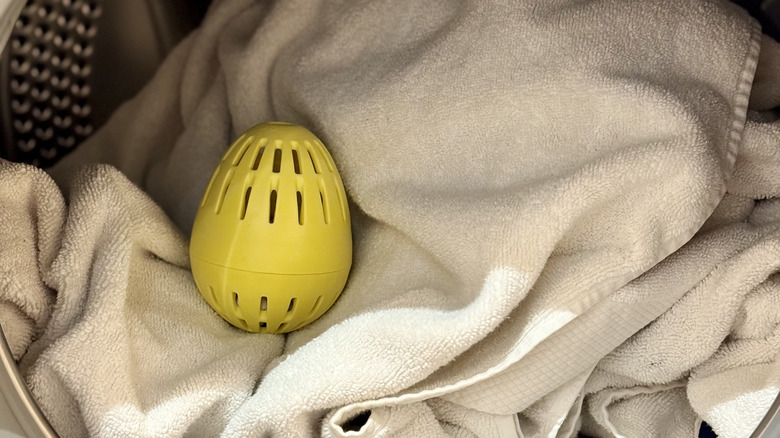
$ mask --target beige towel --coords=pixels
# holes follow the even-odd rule
[[[283,338],[255,336],[229,328],[200,298],[189,273],[185,239],[152,201],[113,167],[88,167],[79,172],[73,183],[67,213],[64,199],[48,176],[36,169],[0,161],[0,186],[5,187],[1,204],[19,208],[3,209],[2,255],[5,261],[17,259],[16,263],[4,264],[3,280],[10,280],[12,287],[0,289],[4,303],[14,305],[35,323],[31,328],[38,338],[21,360],[29,385],[50,421],[62,436],[180,436],[187,432],[214,437],[224,428],[229,415],[249,396],[267,364],[282,351]],[[13,345],[29,344],[30,338],[13,331],[14,322],[1,313],[3,326]],[[56,293],[54,301],[42,281]],[[47,322],[44,333],[36,328]],[[25,301],[14,300],[21,294]]]
[[[722,198],[737,155],[758,48],[759,30],[745,12],[726,2],[657,0],[645,2],[453,1],[278,1],[220,0],[213,5],[203,26],[176,49],[146,89],[116,113],[108,125],[52,172],[62,186],[76,173],[56,261],[43,277],[57,295],[50,322],[23,361],[33,391],[64,436],[165,435],[286,436],[469,436],[518,436],[520,427],[575,432],[584,377],[601,357],[671,306],[684,288],[659,296],[615,297],[615,292],[691,239]],[[215,163],[231,141],[253,124],[273,119],[305,124],[325,141],[339,165],[350,198],[354,220],[355,262],[348,286],[334,308],[314,324],[286,337],[243,334],[225,325],[200,300],[187,273],[185,241],[143,195],[108,168],[75,169],[92,160],[112,163],[152,196],[184,232],[190,229],[195,207]],[[609,324],[616,312],[631,308],[614,330]],[[519,420],[512,409],[531,409]],[[547,405],[555,418],[539,416]]]
[[[587,385],[587,400],[586,431],[595,436],[666,437],[691,436],[701,419],[706,420],[720,437],[748,437],[768,409],[777,393],[780,371],[775,357],[780,351],[777,333],[777,304],[771,302],[766,290],[776,287],[769,277],[780,270],[780,210],[774,200],[775,211],[771,222],[757,224],[752,221],[724,227],[696,239],[679,251],[679,255],[711,253],[684,264],[667,265],[661,275],[666,281],[657,285],[660,290],[698,277],[698,283],[658,319],[631,338],[601,361]],[[648,405],[658,406],[659,410],[647,412]]]
[[[58,243],[58,237],[61,232],[63,218],[65,214],[65,204],[54,183],[43,171],[27,166],[4,164],[0,169],[0,197],[2,203],[0,217],[0,320],[12,353],[17,360],[25,353],[32,339],[42,333],[51,315],[54,296],[47,285],[41,267],[51,265]]]
[[[691,436],[703,418],[722,438],[748,438],[780,391],[780,225],[780,122],[770,113],[751,112],[733,176],[729,180],[728,193],[697,236],[672,257],[681,259],[671,263],[664,262],[655,269],[662,281],[655,285],[659,293],[692,281],[697,282],[670,309],[602,360],[587,385],[585,430],[594,436]],[[780,69],[776,68],[780,45],[765,37],[757,75],[757,94],[780,83]],[[755,109],[772,108],[780,103],[780,95],[767,94],[750,100]],[[660,411],[648,411],[648,405],[665,407]]]

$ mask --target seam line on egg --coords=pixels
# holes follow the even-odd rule
[[[284,273],[272,272],[256,271],[226,266],[208,261],[202,258],[196,257],[191,257],[191,259],[194,258],[202,262],[210,264],[222,268],[245,272],[262,274],[273,275],[296,276],[316,275],[329,274],[340,272],[347,270],[347,268],[330,271],[321,272],[305,273]]]

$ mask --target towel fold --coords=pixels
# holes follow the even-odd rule
[[[49,315],[25,310],[11,289],[1,289],[0,301],[33,321],[18,337],[20,354],[35,336],[21,363],[32,390],[55,427],[64,436],[348,436],[572,436],[581,426],[601,434],[620,431],[635,412],[660,397],[676,406],[686,403],[685,372],[715,356],[731,325],[725,319],[694,358],[680,357],[635,376],[627,372],[647,356],[624,356],[636,345],[685,330],[677,312],[693,312],[708,293],[725,297],[713,305],[713,317],[745,321],[747,335],[760,317],[725,292],[733,285],[746,298],[776,267],[756,258],[773,252],[773,216],[743,201],[778,185],[764,164],[774,134],[759,120],[744,138],[756,146],[739,154],[750,89],[759,49],[760,29],[744,11],[725,1],[565,2],[363,0],[359,1],[279,1],[222,0],[213,4],[203,26],[177,47],[145,90],[117,111],[108,124],[50,173],[69,194],[69,206],[49,181],[41,184],[42,199],[12,194],[34,208],[12,212],[5,223],[50,221],[58,232],[37,236],[25,227],[26,258],[40,260],[37,271],[18,271],[6,277],[38,285],[37,301],[55,300]],[[230,142],[254,123],[279,119],[308,126],[325,142],[339,166],[352,206],[355,260],[347,287],[332,309],[312,325],[286,336],[245,334],[227,325],[200,299],[188,270],[185,234],[212,169]],[[728,414],[704,392],[734,361],[698,375],[702,389],[673,422],[661,421],[668,405],[656,404],[640,426],[694,435],[698,410],[729,427]],[[3,162],[5,185],[31,171]],[[666,386],[618,397],[643,379]],[[693,237],[709,217],[711,229],[668,258]],[[113,163],[127,178],[110,167],[82,167],[94,161]],[[35,208],[41,201],[61,206],[54,213]],[[665,338],[652,345],[660,349],[678,346]],[[731,218],[745,216],[753,222],[732,225]],[[132,184],[142,187],[162,210]],[[697,328],[711,330],[704,317]]]
[[[778,324],[777,307],[766,301],[766,291],[774,282],[768,279],[780,270],[780,214],[772,222],[757,225],[750,222],[733,224],[695,239],[677,254],[702,254],[700,246],[721,253],[710,257],[695,258],[691,264],[672,264],[662,275],[668,282],[666,286],[698,277],[698,283],[666,312],[600,361],[587,386],[586,431],[593,436],[690,436],[703,417],[721,437],[749,437],[777,395],[778,366],[775,358],[780,349],[775,332]],[[647,405],[665,406],[663,411],[647,411]],[[743,373],[754,373],[753,378],[736,378]],[[763,299],[766,307],[755,307],[754,302]],[[761,399],[753,401],[753,391]]]
[[[703,418],[720,437],[749,437],[773,402],[780,388],[780,362],[776,359],[780,351],[780,283],[780,171],[780,121],[769,112],[750,111],[734,173],[728,182],[728,192],[715,211],[692,241],[638,280],[657,273],[664,281],[656,286],[660,292],[695,280],[695,285],[658,318],[600,361],[586,386],[586,410],[583,429],[593,436],[690,436]],[[761,44],[766,50],[760,60],[756,74],[764,84],[780,83],[780,70],[773,68],[780,45],[765,37]],[[780,104],[778,96],[750,101],[754,108]],[[667,406],[663,412],[648,411],[647,405]]]
[[[61,231],[61,223],[65,214],[65,204],[55,184],[43,171],[27,166],[6,164],[0,167],[0,180],[4,181],[0,188],[0,197],[2,204],[0,211],[0,314],[0,320],[14,358],[18,360],[27,350],[31,342],[42,334],[51,315],[54,296],[47,283],[43,267],[50,265],[59,243],[57,239]]]
[[[75,176],[66,213],[64,199],[51,179],[40,170],[0,161],[0,184],[3,195],[3,223],[13,230],[3,229],[1,254],[9,260],[2,278],[14,280],[9,287],[0,289],[5,309],[10,305],[26,314],[33,335],[16,330],[14,322],[3,315],[3,327],[18,352],[30,345],[21,362],[26,379],[40,406],[61,436],[180,436],[190,432],[203,436],[218,436],[230,415],[250,394],[267,363],[281,352],[282,338],[254,336],[229,327],[199,297],[188,268],[186,241],[154,203],[115,169],[105,166],[84,168]],[[57,293],[53,298],[43,282]],[[45,331],[37,329],[46,322]]]

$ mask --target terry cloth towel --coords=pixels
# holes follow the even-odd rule
[[[38,315],[20,303],[19,289],[2,288],[4,302],[32,324],[15,339],[25,376],[44,411],[64,436],[268,436],[568,436],[576,431],[589,373],[601,358],[671,307],[694,283],[657,295],[650,284],[628,299],[617,299],[633,280],[689,241],[722,200],[737,160],[761,31],[745,12],[726,1],[494,1],[281,1],[219,0],[213,4],[203,25],[173,52],[146,89],[117,111],[107,125],[51,173],[68,194],[68,205],[40,172],[5,164],[3,186],[27,174],[41,197],[14,195],[21,206],[4,223],[8,240],[22,239],[38,266],[7,275],[55,305]],[[348,286],[333,308],[313,324],[287,336],[246,334],[227,326],[201,300],[187,271],[186,242],[172,224],[187,233],[210,172],[232,140],[257,122],[283,120],[308,126],[326,143],[339,166],[351,201],[355,259]],[[52,223],[51,240],[38,243],[38,227],[16,236],[6,229],[23,220]],[[119,173],[108,167],[81,167],[90,162],[111,163],[159,204],[173,223]],[[36,206],[43,201],[58,206],[51,214]]]
[[[32,331],[38,338],[20,361],[29,385],[57,432],[64,437],[103,436],[181,436],[188,432],[206,436],[218,436],[228,415],[240,406],[253,389],[262,370],[282,351],[283,338],[254,336],[231,329],[216,316],[194,290],[188,266],[186,239],[146,195],[114,168],[103,166],[84,167],[74,179],[68,206],[53,181],[41,169],[0,161],[3,213],[2,246],[3,286],[4,311],[10,306],[13,311],[0,313],[2,323],[16,355],[22,353]],[[18,326],[30,325],[27,331],[16,331],[8,313],[24,320]]]
[[[780,45],[764,37],[751,106],[754,110],[749,115],[735,171],[728,183],[727,195],[694,239],[673,256],[639,279],[658,278],[656,290],[670,290],[675,283],[693,285],[670,309],[600,361],[586,386],[585,430],[592,436],[690,436],[695,433],[702,418],[710,424],[719,437],[749,437],[777,396],[780,388],[780,254],[780,123],[770,109],[780,105],[780,95],[766,92],[780,84]]]

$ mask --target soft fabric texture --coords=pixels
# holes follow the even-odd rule
[[[0,173],[3,183],[0,187],[0,197],[2,204],[0,212],[0,289],[2,293],[0,303],[0,320],[12,353],[17,360],[25,353],[32,339],[39,336],[45,328],[53,309],[54,295],[45,282],[41,267],[50,265],[53,261],[62,227],[62,219],[66,213],[65,204],[54,182],[41,170],[26,166],[4,164]]]
[[[657,277],[656,291],[668,291],[682,284],[695,284],[671,308],[600,361],[586,386],[584,430],[592,436],[690,436],[703,418],[720,437],[750,437],[780,390],[780,273],[780,121],[770,112],[751,111],[734,172],[729,180],[727,194],[694,239],[672,256],[632,283]],[[765,37],[762,42],[763,52],[756,75],[762,89],[780,82],[776,53],[780,53],[780,45]],[[764,110],[780,105],[780,94],[751,99],[752,108]],[[663,407],[664,411],[652,419],[648,406]]]
[[[721,437],[749,437],[777,395],[780,374],[775,357],[780,351],[776,332],[778,324],[776,297],[778,291],[769,277],[780,270],[780,203],[772,200],[774,210],[771,219],[765,223],[753,220],[730,225],[696,238],[677,253],[678,262],[658,268],[659,289],[673,288],[676,282],[699,282],[660,317],[601,360],[586,386],[586,431],[593,436],[628,436],[633,437],[690,436],[703,417]],[[655,417],[648,414],[648,405],[664,410]]]
[[[194,287],[188,267],[186,240],[153,202],[113,167],[86,167],[75,176],[66,212],[65,201],[51,179],[40,170],[0,161],[0,179],[5,191],[2,204],[16,207],[4,211],[3,223],[13,227],[14,234],[4,230],[1,255],[18,259],[10,265],[4,263],[3,279],[15,280],[2,289],[4,302],[16,305],[32,323],[25,333],[7,330],[11,345],[29,344],[30,333],[39,338],[24,355],[21,364],[33,393],[52,424],[62,436],[181,436],[186,432],[215,437],[224,427],[229,416],[250,395],[267,364],[282,352],[283,338],[255,336],[228,327],[202,300]],[[7,315],[1,314],[5,330]],[[47,286],[57,295],[54,301]]]
[[[207,436],[246,437],[571,436],[581,427],[608,436],[639,410],[652,406],[643,424],[693,436],[698,416],[710,420],[718,432],[733,427],[733,409],[760,411],[764,399],[726,405],[706,391],[740,367],[741,349],[706,368],[723,339],[696,353],[701,366],[685,381],[693,360],[670,356],[668,374],[659,373],[644,391],[625,392],[645,381],[619,352],[682,328],[676,318],[697,308],[701,280],[721,262],[742,275],[711,288],[739,287],[744,298],[771,266],[735,253],[772,251],[772,210],[755,223],[728,225],[731,217],[756,217],[750,205],[735,213],[729,205],[709,227],[718,228],[667,259],[702,227],[733,185],[733,207],[754,195],[761,174],[776,182],[759,164],[771,148],[756,146],[745,163],[739,161],[749,93],[759,51],[759,28],[745,12],[727,2],[658,0],[645,2],[603,1],[279,1],[221,0],[214,2],[202,27],[178,46],[143,92],[118,110],[106,126],[51,172],[68,194],[69,206],[42,173],[3,163],[2,185],[28,178],[9,192],[22,206],[9,214],[3,236],[39,267],[5,274],[35,294],[23,302],[10,286],[0,289],[4,312],[23,322],[11,337],[24,371],[45,412],[63,436]],[[354,264],[347,287],[332,309],[315,323],[287,336],[245,334],[221,321],[200,298],[187,269],[186,237],[211,170],[232,140],[252,125],[271,119],[303,124],[323,139],[337,163],[350,198],[354,238]],[[761,340],[774,323],[756,312],[767,291],[748,310],[737,297],[714,306],[721,315],[741,317],[746,341]],[[667,403],[691,404],[670,424],[668,405],[651,403],[659,393]],[[772,388],[756,379],[728,394],[749,394]],[[719,245],[718,234],[745,232],[737,247]],[[773,132],[771,123],[756,120],[756,136]],[[8,231],[21,221],[50,225]],[[108,167],[82,167],[87,162],[109,162],[123,173]],[[130,182],[148,192],[160,209]]]

